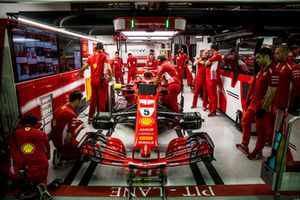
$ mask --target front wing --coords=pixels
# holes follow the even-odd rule
[[[214,160],[213,154],[214,152],[214,145],[211,139],[207,133],[203,132],[192,133],[186,137],[176,138],[171,140],[166,150],[166,155],[164,158],[152,159],[151,158],[146,160],[142,159],[133,159],[126,156],[126,150],[124,145],[122,141],[117,138],[105,136],[101,131],[97,132],[88,132],[81,140],[79,144],[80,151],[81,151],[83,160],[87,161],[91,161],[103,164],[127,167],[139,169],[153,169],[185,165],[202,161],[207,160]]]

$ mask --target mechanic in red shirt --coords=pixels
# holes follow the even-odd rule
[[[123,68],[123,62],[122,58],[119,57],[119,52],[117,51],[115,52],[115,56],[111,61],[111,63],[112,73],[115,74],[116,83],[120,83],[120,81],[122,85],[124,85]]]
[[[146,62],[146,66],[150,68],[152,68],[152,70],[157,70],[157,65],[158,67],[157,63],[158,64],[156,60],[155,59],[154,54],[149,54],[149,58]]]
[[[236,144],[236,146],[239,150],[248,155],[248,159],[253,160],[260,159],[263,157],[262,150],[265,144],[266,132],[273,129],[272,110],[272,104],[275,96],[279,81],[279,75],[277,70],[275,69],[273,61],[273,53],[271,49],[267,48],[262,48],[256,55],[256,61],[259,66],[261,66],[260,72],[257,75],[253,83],[254,90],[252,95],[251,102],[246,111],[243,115],[241,123],[243,135],[241,144]],[[251,131],[251,125],[255,118],[256,123],[257,141],[254,149],[250,154],[248,146],[250,141]]]
[[[168,93],[166,98],[163,103],[166,107],[175,112],[179,112],[177,97],[181,90],[181,82],[179,78],[178,74],[173,64],[167,61],[167,59],[163,56],[159,56],[159,58],[162,64],[160,65],[156,80],[155,79],[155,84],[159,84],[157,83],[163,78],[166,80],[167,84],[167,89]]]
[[[208,55],[208,51],[203,49],[203,50],[200,51],[200,55],[195,59],[194,65],[199,67],[197,67],[197,68],[195,84],[193,102],[191,108],[195,108],[197,107],[197,103],[199,96],[200,90],[204,91],[203,92],[203,96],[202,101],[203,101],[202,106],[203,104],[203,110],[206,111],[207,109],[208,101],[206,84],[205,75],[205,62],[207,59]]]
[[[48,159],[50,159],[50,147],[48,137],[43,131],[39,130],[42,124],[38,122],[38,118],[33,115],[27,115],[22,118],[21,122],[22,126],[9,135],[7,142],[11,157],[8,169],[8,175],[12,180],[16,181],[20,181],[24,186],[27,192],[34,191],[34,188],[37,187],[38,191],[44,190],[42,195],[44,199],[48,199],[52,198],[46,189],[45,184],[47,184],[48,166]]]
[[[87,62],[84,65],[80,70],[78,74],[78,76],[82,75],[85,70],[90,66],[91,66],[91,88],[92,92],[91,97],[90,108],[88,116],[88,122],[90,125],[94,116],[96,107],[97,107],[98,112],[104,112],[108,109],[106,109],[106,105],[108,97],[108,83],[112,78],[112,74],[109,60],[106,55],[104,51],[104,48],[102,43],[97,43],[96,46],[96,50],[94,54],[88,58]]]
[[[154,61],[155,59],[155,53],[154,49],[150,49],[149,54],[148,56],[147,54],[146,61],[146,62],[150,60],[150,55],[152,54],[154,57]]]
[[[280,76],[280,80],[277,93],[274,101],[274,105],[276,109],[276,115],[275,132],[279,132],[284,117],[284,113],[286,109],[291,107],[293,103],[299,103],[300,98],[300,69],[298,65],[292,61],[288,59],[289,48],[285,45],[280,45],[275,49],[274,56],[275,60],[279,63],[275,66],[279,72]]]
[[[83,94],[75,90],[70,94],[69,98],[69,102],[65,105],[61,106],[55,110],[52,122],[52,129],[51,138],[56,149],[54,150],[53,157],[53,163],[54,167],[58,168],[62,166],[62,161],[67,160],[77,159],[79,155],[79,151],[77,146],[78,142],[76,141],[76,137],[79,133],[84,127],[83,122],[77,118],[76,111],[80,104]]]
[[[128,84],[132,81],[130,80],[134,81],[136,77],[136,72],[137,62],[137,58],[131,55],[133,54],[129,53],[128,54],[128,58],[127,60],[128,70],[129,68],[128,73],[127,84]]]
[[[211,51],[213,55],[205,62],[206,70],[206,83],[208,94],[209,104],[209,108],[210,114],[209,112],[208,116],[211,117],[216,115],[217,103],[217,82],[219,78],[218,70],[219,70],[222,61],[222,57],[221,55],[218,51],[219,49],[217,44],[212,44],[211,47]]]
[[[178,54],[174,56],[173,61],[176,65],[176,69],[179,75],[179,77],[181,81],[182,84],[184,74],[185,66],[187,61],[191,63],[190,59],[189,58],[184,52],[182,48],[178,50]]]

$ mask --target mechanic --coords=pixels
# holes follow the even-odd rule
[[[80,72],[76,75],[81,76],[86,69],[90,66],[91,66],[91,90],[92,90],[90,106],[88,117],[88,122],[90,125],[93,119],[96,107],[97,107],[98,112],[104,112],[108,109],[106,109],[106,105],[108,97],[108,83],[112,78],[112,74],[111,69],[108,58],[104,51],[103,44],[99,42],[99,43],[96,44],[96,50],[94,54],[88,58],[87,62],[84,65],[80,70]]]
[[[188,63],[191,64],[191,62],[188,56],[184,53],[183,48],[181,48],[178,50],[178,54],[174,56],[173,61],[174,64],[176,64],[176,69],[179,75],[179,76],[181,83],[183,83],[183,79],[184,73],[186,62],[190,62]]]
[[[243,153],[247,154],[248,159],[253,160],[261,159],[263,157],[262,153],[262,149],[264,148],[266,136],[267,129],[272,133],[274,123],[273,119],[272,104],[275,96],[279,81],[279,74],[274,65],[273,60],[273,53],[271,49],[267,48],[262,48],[256,55],[256,62],[261,68],[254,81],[252,84],[253,91],[251,101],[246,111],[243,115],[241,123],[242,125],[242,131],[243,135],[241,144],[236,144],[236,147]],[[255,118],[256,123],[257,141],[254,149],[250,154],[248,146],[250,141],[251,131],[251,125]]]
[[[274,55],[275,61],[279,63],[276,66],[277,70],[279,71],[280,77],[279,85],[277,93],[274,101],[274,105],[276,110],[276,115],[275,132],[278,132],[283,121],[284,113],[287,108],[292,109],[294,103],[296,108],[299,103],[300,99],[300,69],[298,65],[292,61],[288,59],[289,48],[285,45],[279,45],[275,50]]]
[[[52,122],[52,129],[51,138],[56,149],[53,152],[53,164],[56,169],[62,166],[62,161],[66,160],[70,160],[78,158],[79,152],[77,145],[79,141],[76,141],[76,137],[79,133],[84,127],[84,125],[82,121],[76,118],[77,117],[76,112],[77,109],[80,104],[83,94],[75,90],[69,96],[69,102],[65,105],[61,106],[54,111],[54,116]]]
[[[157,64],[158,64],[156,60],[155,59],[154,54],[150,53],[152,54],[149,54],[149,58],[146,62],[146,66],[150,68],[152,68],[152,70],[157,70]]]
[[[290,61],[292,61],[298,64],[297,61],[297,57],[299,54],[299,46],[295,45],[292,45],[290,48],[290,53],[289,51],[288,58],[286,58]]]
[[[216,116],[217,102],[217,82],[219,78],[218,71],[220,67],[222,60],[221,54],[218,51],[219,49],[217,44],[212,44],[211,47],[211,51],[213,55],[205,62],[206,70],[206,83],[208,95],[209,103],[209,109],[210,113],[208,115],[209,117]]]
[[[203,99],[202,97],[203,104],[202,102],[203,107],[203,111],[205,111],[207,110],[208,100],[207,95],[207,91],[205,77],[205,61],[207,60],[208,52],[208,51],[204,49],[200,51],[200,55],[196,58],[194,63],[192,63],[196,66],[198,66],[197,68],[195,84],[193,101],[192,104],[191,108],[195,108],[197,107],[197,103],[200,91],[201,89],[203,92]]]
[[[132,81],[130,80],[134,81],[136,77],[136,72],[137,62],[137,58],[131,55],[133,54],[129,53],[128,54],[127,64],[128,68],[128,73],[127,84],[128,84]]]
[[[146,58],[146,62],[150,60],[150,55],[152,54],[154,57],[154,61],[155,59],[155,53],[154,49],[150,49],[149,53]]]
[[[45,184],[47,184],[48,168],[48,159],[50,159],[50,147],[48,137],[44,132],[40,130],[41,124],[36,116],[32,115],[25,115],[21,120],[21,124],[20,128],[9,134],[7,142],[11,157],[9,165],[5,171],[9,173],[6,174],[14,181],[20,182],[24,186],[25,192],[18,196],[23,197],[30,197],[35,195],[38,190],[40,193],[41,199],[51,199],[50,195],[46,189]]]
[[[115,75],[116,83],[120,83],[120,81],[122,85],[124,85],[123,68],[123,62],[122,58],[119,57],[119,52],[117,51],[115,52],[115,56],[111,61],[112,74],[113,73]]]
[[[168,93],[166,98],[164,99],[163,100],[162,104],[166,106],[169,109],[175,112],[179,112],[177,97],[181,90],[181,82],[179,78],[178,74],[173,64],[167,61],[166,57],[164,56],[159,56],[159,59],[162,64],[160,65],[159,70],[157,74],[157,76],[154,82],[156,85],[163,78],[166,80],[167,84],[167,89]]]

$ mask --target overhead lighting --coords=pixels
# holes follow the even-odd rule
[[[95,38],[80,34],[69,31],[62,29],[57,28],[53,26],[48,25],[40,23],[40,22],[33,21],[25,18],[20,17],[19,16],[18,21],[23,22],[27,24],[29,24],[39,28],[44,28],[48,30],[61,33],[72,36],[78,37],[84,39],[91,40],[96,42],[100,42],[104,43],[104,42]]]
[[[154,36],[150,37],[136,37],[130,36],[132,37],[127,37],[128,41],[144,40],[168,40],[172,37],[158,37]]]
[[[122,31],[122,34],[127,37],[134,36],[142,36],[146,37],[157,36],[161,36],[172,37],[177,34],[177,31],[155,31],[151,32],[143,31]]]

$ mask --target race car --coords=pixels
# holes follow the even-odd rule
[[[129,180],[128,178],[130,188],[136,177],[145,177],[149,180],[159,179],[162,184],[166,179],[166,168],[194,163],[206,160],[210,161],[214,160],[214,143],[206,132],[193,132],[192,130],[200,129],[203,121],[199,112],[186,112],[176,113],[167,109],[159,103],[159,98],[163,97],[167,93],[163,84],[154,85],[155,72],[147,70],[145,70],[142,76],[134,82],[133,87],[116,87],[116,90],[121,90],[124,95],[132,95],[134,99],[133,104],[118,112],[99,113],[93,120],[93,127],[99,131],[95,132],[90,132],[85,135],[79,143],[79,147],[82,154],[82,158],[87,161],[91,161],[104,164],[130,168]],[[130,123],[135,126],[135,134],[131,156],[127,156],[125,146],[121,140],[111,136],[114,131],[115,126],[120,123]],[[158,143],[158,128],[163,125],[176,130],[178,137],[170,141],[165,152],[165,156],[162,158]],[[105,135],[104,130],[108,130]]]

